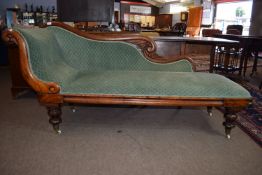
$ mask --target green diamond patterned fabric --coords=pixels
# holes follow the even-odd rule
[[[121,42],[100,41],[88,40],[86,38],[80,37],[63,29],[56,27],[47,28],[53,32],[62,50],[64,57],[65,61],[73,67],[79,70],[85,71],[114,70],[145,70],[164,71],[187,72],[191,72],[192,70],[191,64],[187,60],[178,61],[174,63],[166,64],[153,63],[146,59],[139,50],[138,50],[132,45],[127,43]],[[71,48],[74,47],[74,49]]]
[[[205,73],[194,73],[190,64],[187,60],[178,61],[174,63],[164,64],[153,63],[144,58],[140,50],[136,49],[133,45],[122,42],[114,42],[96,41],[80,37],[73,33],[57,27],[50,27],[43,29],[25,29],[17,28],[16,30],[23,36],[26,41],[29,57],[30,67],[35,76],[44,81],[57,82],[61,87],[61,94],[100,94],[134,96],[181,96],[190,97],[235,98],[250,98],[250,94],[243,88],[237,84],[226,78],[218,75]]]
[[[54,36],[52,31],[47,30],[43,29],[29,29],[15,28],[24,38],[26,42],[28,51],[29,59],[31,70],[35,76],[44,81],[50,82],[55,82],[62,83],[60,82],[70,81],[72,77],[74,77],[78,72],[78,70],[72,67],[67,63],[64,60],[62,52],[60,51],[61,49],[56,40]]]
[[[75,34],[58,27],[38,28],[26,29],[17,27],[15,28],[25,39],[28,47],[29,59],[32,72],[40,79],[44,81],[62,82],[70,80],[74,76],[80,71],[127,70],[152,70],[156,71],[191,72],[193,67],[191,65],[187,60],[183,60],[167,64],[160,64],[151,62],[144,58],[141,52],[134,47],[133,45],[122,42],[104,42],[91,40],[75,35]]]
[[[64,88],[62,93],[67,94],[83,93],[88,94],[108,94],[134,96],[172,96],[176,97],[180,96],[189,97],[206,97],[229,98],[250,98],[249,92],[242,87],[230,80],[222,76],[216,74],[185,72],[168,72],[146,71],[103,71],[99,72],[83,72],[79,74],[78,78],[67,84],[63,84]]]

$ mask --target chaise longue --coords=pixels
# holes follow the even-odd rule
[[[18,44],[21,62],[22,74],[24,78],[37,94],[40,103],[47,107],[50,123],[58,134],[62,131],[58,128],[62,121],[61,116],[61,107],[65,104],[104,104],[162,106],[198,106],[207,107],[208,111],[211,112],[212,107],[224,107],[224,116],[225,120],[223,124],[225,128],[226,137],[230,138],[231,129],[235,126],[234,122],[237,118],[237,113],[251,103],[252,98],[247,90],[227,78],[220,75],[208,73],[194,72],[195,68],[190,58],[183,56],[172,58],[167,58],[161,57],[156,54],[156,44],[149,38],[138,35],[95,35],[80,31],[63,23],[54,22],[50,25],[40,28],[27,28],[15,27],[4,32],[3,37],[6,42]]]

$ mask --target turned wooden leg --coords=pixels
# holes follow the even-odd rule
[[[50,116],[49,121],[49,123],[52,124],[53,128],[54,129],[56,133],[61,134],[61,130],[59,129],[59,125],[62,121],[61,116],[62,113],[61,108],[58,104],[57,106],[49,106],[47,107],[49,118]]]
[[[209,106],[207,107],[207,111],[210,117],[212,117],[213,113],[212,112],[212,108],[213,107]]]
[[[241,110],[237,109],[231,108],[226,107],[225,110],[224,116],[225,120],[223,123],[223,124],[225,128],[225,133],[227,138],[230,139],[231,135],[230,137],[231,129],[235,127],[235,121],[237,118],[237,117],[236,113]]]

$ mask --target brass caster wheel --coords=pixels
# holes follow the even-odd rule
[[[59,127],[59,125],[53,125],[53,128],[56,134],[60,135],[62,132]]]
[[[59,135],[63,132],[59,129],[54,131]]]
[[[71,107],[72,112],[75,113],[76,111],[76,107]]]
[[[208,114],[211,118],[213,116],[212,109],[212,107],[208,106],[207,109]]]

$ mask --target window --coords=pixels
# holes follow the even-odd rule
[[[185,6],[174,4],[170,4],[170,13],[172,14],[179,13],[185,11],[187,11],[189,9]]]
[[[243,35],[248,35],[249,33],[250,22],[252,9],[252,1],[244,1],[246,2],[242,2],[222,3],[218,3],[217,5],[215,23],[215,28],[219,29],[223,31],[223,33],[226,33],[226,29],[228,25],[235,24],[243,25]]]

